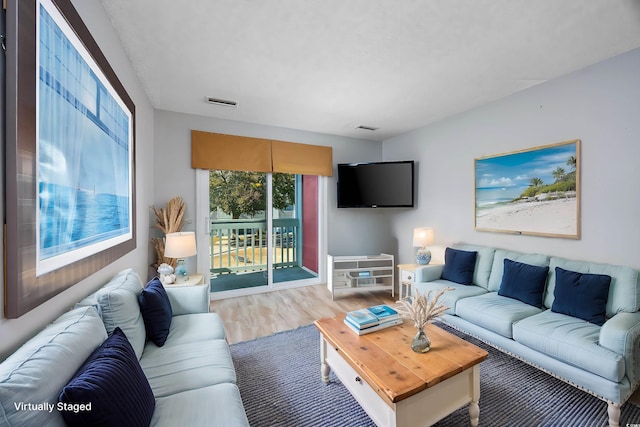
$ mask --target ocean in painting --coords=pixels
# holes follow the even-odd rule
[[[529,186],[513,186],[507,187],[476,188],[476,208],[488,208],[500,204],[508,203],[519,197]]]
[[[41,260],[77,249],[130,232],[129,219],[129,201],[128,197],[106,194],[96,193],[94,189],[75,189],[54,184],[40,183],[39,200],[40,204],[40,246]]]

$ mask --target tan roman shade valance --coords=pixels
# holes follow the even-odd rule
[[[279,141],[272,141],[271,150],[273,172],[277,172],[297,174],[328,176],[332,176],[332,148],[328,147]]]
[[[192,168],[215,170],[233,170],[267,172],[272,172],[271,151],[271,140],[212,133],[192,130]]]
[[[328,176],[332,175],[332,147],[271,140],[214,133],[192,130],[192,168],[212,170],[230,170],[272,172]]]

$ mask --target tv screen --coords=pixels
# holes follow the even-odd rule
[[[361,163],[338,164],[338,208],[410,207],[414,207],[414,161],[395,161],[391,162]]]

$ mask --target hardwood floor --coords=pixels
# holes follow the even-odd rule
[[[254,295],[211,301],[211,311],[217,312],[223,319],[227,335],[227,339],[230,344],[244,341],[309,324],[319,318],[332,316],[339,313],[380,304],[394,304],[397,299],[392,297],[388,291],[364,292],[352,292],[344,291],[336,295],[335,300],[331,300],[331,294],[325,285],[310,286],[276,291]]]

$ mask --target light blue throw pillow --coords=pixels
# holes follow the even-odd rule
[[[111,334],[116,327],[120,327],[127,337],[135,351],[137,357],[139,360],[143,352],[146,339],[146,333],[143,319],[138,300],[138,296],[142,290],[142,283],[137,273],[132,269],[129,269],[117,274],[111,281],[96,293],[96,301],[100,306],[104,324],[108,333]]]

